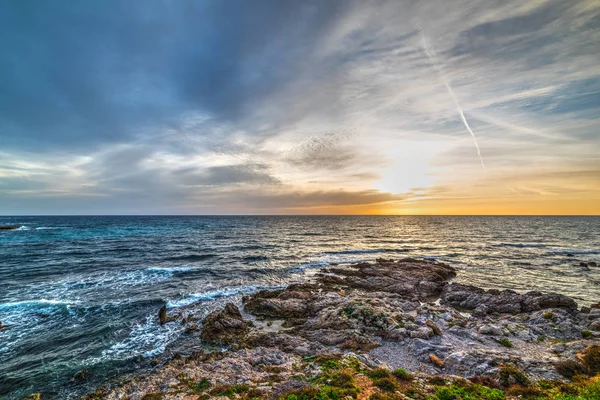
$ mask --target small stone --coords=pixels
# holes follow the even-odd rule
[[[438,357],[435,354],[431,353],[430,352],[429,357],[430,359],[433,364],[440,368],[443,368],[444,366],[444,362]]]
[[[597,267],[597,263],[592,261],[593,262],[588,262],[588,266],[591,267]]]
[[[590,327],[591,329],[596,331],[600,331],[600,321],[596,320],[592,322],[591,321]]]
[[[188,326],[187,326],[184,333],[189,334],[199,330],[200,329],[197,324],[192,324]]]
[[[439,327],[435,322],[429,319],[425,321],[425,323],[426,325],[433,330],[434,334],[438,336],[442,336],[443,334],[442,330]]]

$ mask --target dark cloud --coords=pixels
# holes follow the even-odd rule
[[[336,17],[349,7],[344,2],[294,1],[183,1],[173,2],[147,1],[16,1],[2,2],[0,16],[0,99],[1,143],[6,147],[54,147],[91,146],[95,143],[126,141],[130,137],[178,125],[182,113],[192,110],[206,113],[212,117],[226,121],[243,120],[252,106],[279,89],[295,76]]]

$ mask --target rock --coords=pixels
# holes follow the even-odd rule
[[[587,263],[585,262],[580,262],[579,266],[580,264],[580,268],[581,266],[584,270],[588,271],[590,270]]]
[[[600,309],[594,308],[595,309],[591,309],[587,317],[588,320],[595,320],[600,318]]]
[[[160,309],[158,313],[159,320],[161,325],[163,325],[169,322],[169,318],[167,316],[167,312],[166,305],[163,305]]]
[[[230,344],[243,338],[248,332],[250,324],[246,321],[244,321],[238,308],[232,303],[227,303],[223,310],[210,313],[203,321],[203,326],[201,338],[204,342],[222,344]]]
[[[185,332],[186,334],[190,334],[199,330],[200,329],[198,325],[196,324],[191,324],[185,328]]]
[[[0,230],[14,230],[19,228],[22,226],[16,225],[0,225]]]
[[[591,329],[596,331],[600,331],[600,321],[594,320],[596,321],[592,321],[589,326],[590,326]]]
[[[487,324],[482,326],[477,330],[480,334],[496,336],[502,336],[503,334],[503,330],[499,327],[495,325]]]
[[[570,253],[566,254],[567,257],[574,257],[574,254]]]
[[[431,353],[430,352],[429,357],[430,359],[433,364],[440,368],[443,368],[444,366],[444,362],[438,357],[435,354]]]
[[[473,315],[479,317],[493,313],[518,314],[524,312],[530,312],[550,308],[564,308],[571,311],[577,311],[577,303],[569,297],[560,294],[552,293],[545,294],[540,292],[529,292],[524,294],[520,294],[511,290],[490,290],[488,291],[471,285],[467,285],[456,283],[444,287],[441,297],[442,303],[451,305],[460,309],[474,310]]]
[[[593,262],[588,262],[588,266],[591,267],[597,267],[597,263],[592,261]]]
[[[452,267],[443,263],[412,259],[405,259],[397,261],[381,259],[377,259],[375,263],[361,263],[353,265],[350,269],[334,268],[329,268],[328,272],[335,273],[342,277],[341,283],[350,287],[364,290],[394,293],[407,297],[423,299],[439,295],[450,279],[456,277],[456,270]]]
[[[429,319],[425,321],[425,323],[428,327],[432,329],[433,333],[438,336],[442,336],[443,334],[442,330],[439,327],[435,322]]]
[[[85,369],[83,369],[74,374],[73,379],[76,382],[81,382],[86,381],[89,377],[89,372]]]
[[[434,336],[434,333],[432,329],[428,327],[421,327],[416,330],[410,332],[410,338],[428,339],[433,336]]]

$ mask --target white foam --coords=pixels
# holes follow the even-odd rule
[[[50,299],[37,299],[35,300],[27,300],[12,302],[4,303],[0,304],[0,308],[8,308],[28,306],[40,306],[63,305],[68,305],[73,303],[60,300]]]
[[[163,353],[168,345],[178,337],[184,328],[181,324],[169,324],[161,325],[157,323],[155,315],[153,314],[147,316],[144,322],[134,325],[129,334],[126,338],[113,344],[110,348],[103,350],[100,356],[91,358],[85,361],[84,364],[94,364],[108,360],[131,358],[136,356],[151,357]]]
[[[281,288],[281,286],[243,286],[245,287],[225,288],[192,294],[182,299],[174,301],[167,301],[167,308],[176,308],[188,306],[192,304],[204,301],[207,301],[223,297],[229,297],[241,294],[249,294],[264,289],[272,289]]]
[[[185,272],[192,271],[198,269],[198,268],[192,266],[186,265],[182,265],[184,266],[172,267],[150,267],[146,269],[147,271],[154,272],[164,272],[168,273],[181,272]]]

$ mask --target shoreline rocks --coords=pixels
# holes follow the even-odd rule
[[[15,230],[21,227],[20,225],[0,225],[0,230]]]
[[[569,297],[553,293],[530,292],[522,294],[508,290],[486,290],[473,286],[450,282],[456,275],[455,269],[443,263],[410,259],[396,261],[379,259],[375,262],[331,267],[322,270],[309,282],[291,285],[284,289],[260,291],[242,298],[244,317],[237,305],[230,303],[204,317],[199,337],[200,343],[229,346],[224,352],[196,353],[186,358],[175,358],[145,376],[135,376],[128,384],[103,392],[107,399],[141,398],[149,393],[161,393],[163,399],[184,399],[181,394],[191,391],[205,399],[224,397],[251,398],[250,391],[258,398],[275,399],[286,393],[316,393],[321,390],[349,390],[331,384],[331,371],[339,367],[346,374],[344,382],[362,382],[358,392],[342,392],[360,399],[368,399],[389,389],[393,392],[409,385],[401,380],[411,375],[414,382],[425,382],[417,389],[433,397],[435,387],[425,383],[439,375],[443,386],[458,379],[497,385],[504,382],[507,397],[517,381],[533,383],[539,380],[565,381],[555,367],[559,361],[576,359],[584,350],[600,343],[600,307],[578,308],[576,302]],[[181,320],[191,334],[197,329],[196,318]],[[163,306],[161,322],[170,320]],[[402,378],[392,376],[391,371],[399,370]]]

